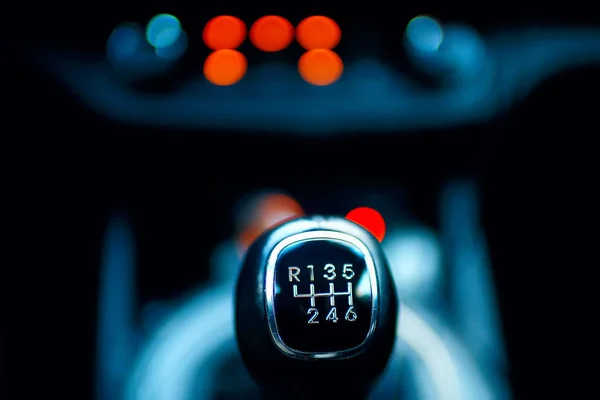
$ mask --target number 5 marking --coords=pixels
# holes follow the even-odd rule
[[[352,279],[355,275],[355,273],[352,268],[353,268],[353,265],[351,264],[344,264],[343,267],[343,272],[342,276],[348,280]]]
[[[351,306],[345,315],[345,319],[350,322],[352,322],[356,321],[357,317],[357,316],[356,312],[353,311],[354,307],[355,306]]]
[[[323,275],[324,277],[325,278],[329,280],[334,280],[336,276],[335,270],[335,266],[332,264],[326,264],[324,268],[325,269],[327,273]]]
[[[307,314],[312,316],[310,318],[308,321],[308,324],[316,324],[320,322],[315,319],[318,317],[319,313],[317,309],[315,308],[310,308],[307,310]]]

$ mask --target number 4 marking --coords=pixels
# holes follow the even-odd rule
[[[329,320],[335,323],[338,321],[336,307],[332,307],[329,312],[326,318],[326,320]]]

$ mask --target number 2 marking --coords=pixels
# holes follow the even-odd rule
[[[319,313],[317,309],[315,308],[310,308],[307,310],[307,314],[312,316],[310,318],[308,321],[308,324],[316,324],[320,322],[315,319],[318,317]]]
[[[336,276],[335,270],[335,266],[332,264],[326,264],[324,268],[327,273],[323,275],[324,277],[325,278],[329,280],[334,280]]]

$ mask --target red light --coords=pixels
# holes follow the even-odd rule
[[[340,42],[342,33],[340,28],[336,22],[332,19],[324,16],[311,16],[301,21],[297,26],[296,33],[298,43],[306,50],[324,49],[331,50],[335,48]]]
[[[259,18],[251,27],[250,32],[250,39],[256,48],[266,52],[275,52],[280,51],[288,47],[294,39],[294,27],[288,20],[282,17],[270,15]]]
[[[359,207],[349,212],[346,216],[347,219],[361,226],[367,230],[381,242],[384,239],[386,231],[386,226],[383,218],[380,213],[373,209],[368,207]]]
[[[246,26],[243,21],[236,17],[226,15],[213,18],[205,25],[203,32],[203,40],[207,47],[213,50],[220,50],[227,49],[231,50],[236,49],[243,43],[246,38],[247,32]]]

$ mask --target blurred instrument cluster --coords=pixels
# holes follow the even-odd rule
[[[348,29],[328,16],[314,15],[294,21],[279,15],[267,15],[248,21],[231,15],[219,15],[205,20],[189,17],[185,24],[177,15],[161,13],[146,21],[124,22],[115,27],[106,39],[105,53],[92,56],[49,48],[40,49],[35,56],[36,62],[47,69],[86,105],[109,119],[130,124],[163,128],[217,129],[299,135],[345,135],[357,132],[396,132],[404,130],[457,126],[487,120],[505,112],[548,78],[569,68],[597,64],[600,60],[600,28],[560,27],[513,28],[483,35],[467,23],[440,20],[430,15],[417,15],[398,28],[392,41],[399,44],[392,50],[408,60],[408,65],[394,65],[377,54],[379,40],[367,32]],[[202,32],[187,33],[186,25],[203,26]]]

